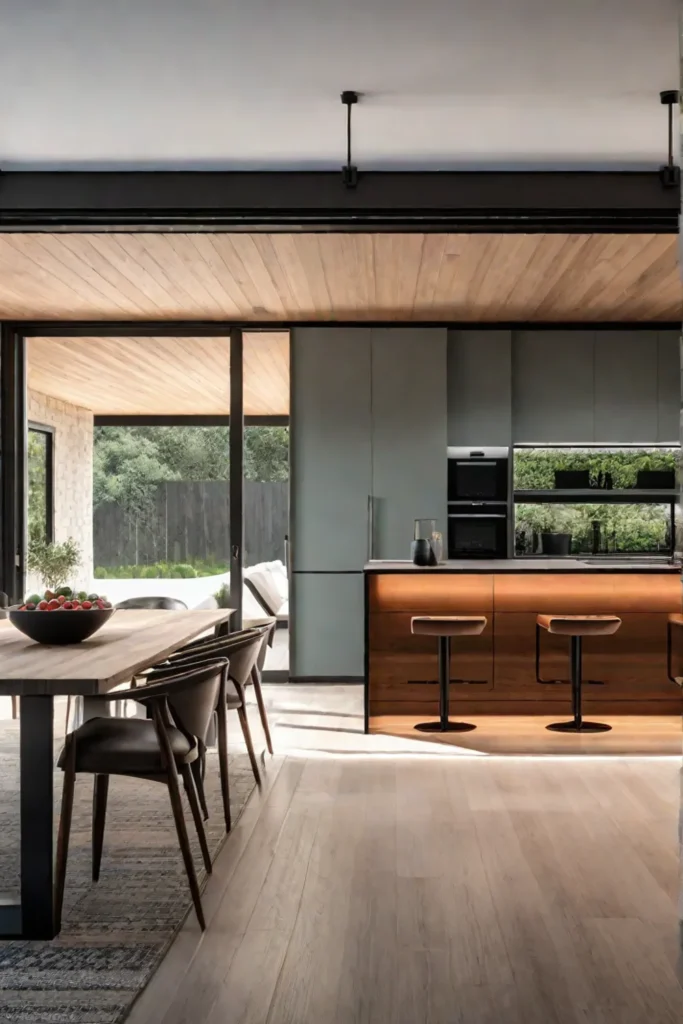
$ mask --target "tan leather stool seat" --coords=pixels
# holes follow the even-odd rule
[[[488,620],[483,616],[417,616],[411,618],[411,632],[416,635],[441,636],[454,636],[477,635],[481,634],[486,626]]]
[[[536,624],[550,633],[568,636],[581,636],[610,635],[616,633],[621,625],[621,619],[614,615],[538,615]]]

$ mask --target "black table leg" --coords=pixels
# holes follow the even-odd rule
[[[55,934],[53,907],[53,782],[54,760],[53,729],[53,696],[22,696],[20,712],[20,812],[21,834],[21,895],[22,937],[28,939],[52,939]]]

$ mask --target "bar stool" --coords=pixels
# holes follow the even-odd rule
[[[449,721],[450,671],[451,638],[455,636],[480,635],[488,622],[485,616],[420,616],[411,618],[411,631],[412,635],[434,636],[438,638],[439,676],[439,721],[416,724],[415,729],[425,732],[466,732],[477,728],[473,724]]]
[[[553,634],[570,637],[570,655],[573,721],[547,725],[548,730],[562,732],[580,732],[593,733],[610,731],[612,727],[608,724],[584,721],[582,717],[582,637],[587,636],[602,636],[615,634],[621,625],[621,619],[613,615],[538,615],[536,622],[536,678],[539,683],[551,682],[540,678],[540,633],[542,628]]]
[[[683,615],[679,613],[673,613],[668,616],[667,629],[667,674],[669,679],[680,687],[683,687],[683,677],[673,675],[672,659],[673,647],[673,633],[674,629],[683,627]]]

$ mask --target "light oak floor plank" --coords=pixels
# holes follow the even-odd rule
[[[277,758],[268,760],[264,793],[252,801],[220,856],[204,899],[210,926],[201,940],[191,918],[129,1020],[130,1024],[376,1024],[681,1024],[683,995],[679,975],[679,888],[677,824],[681,797],[680,757],[490,756],[407,743],[405,737],[363,736],[359,687],[266,686]]]

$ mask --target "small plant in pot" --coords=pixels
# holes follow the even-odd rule
[[[571,524],[572,518],[566,509],[554,505],[519,504],[516,510],[516,526],[518,531],[523,530],[532,537],[531,553],[540,553],[551,556],[570,555],[572,541]]]

